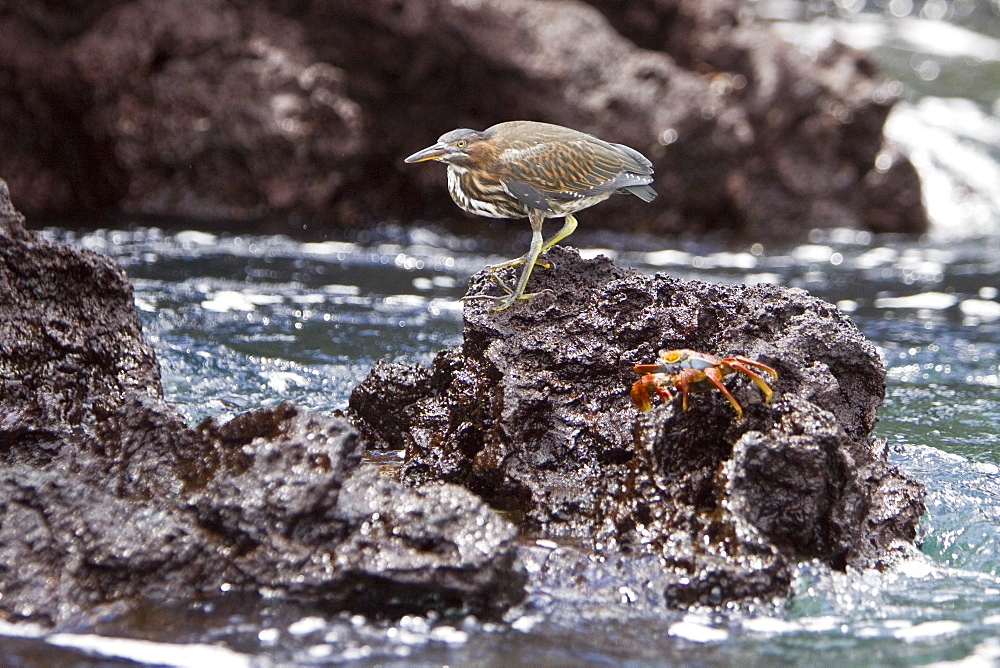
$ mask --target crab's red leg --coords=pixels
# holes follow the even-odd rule
[[[671,387],[656,383],[655,388],[658,395],[664,402],[670,401],[675,396],[675,392]]]
[[[773,393],[771,389],[762,377],[749,368],[746,364],[751,364],[756,367],[760,367],[769,373],[777,380],[777,375],[776,371],[765,365],[744,359],[738,359],[734,358],[727,361],[730,366],[744,374],[752,380],[758,387],[764,395],[765,403],[770,402]]]
[[[711,367],[704,371],[705,377],[708,381],[723,393],[735,410],[737,414],[737,419],[742,419],[743,413],[742,407],[721,382],[724,374],[718,367]]]
[[[682,410],[686,411],[688,407],[688,401],[689,387],[688,372],[693,370],[686,369],[674,376],[673,381],[675,387],[680,391],[682,398]]]
[[[727,359],[731,362],[734,360],[737,362],[757,368],[771,375],[775,383],[778,379],[778,374],[776,370],[769,366],[757,361],[746,358],[746,357],[737,355]]]

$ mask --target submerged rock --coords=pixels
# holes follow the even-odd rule
[[[362,463],[365,441],[344,419],[299,410],[288,404],[254,410],[223,423],[210,419],[191,429],[162,398],[155,355],[142,336],[127,278],[111,260],[91,252],[46,241],[25,230],[0,180],[0,301],[0,616],[8,620],[30,619],[53,625],[85,623],[96,615],[121,613],[150,601],[177,601],[222,591],[260,591],[306,601],[330,610],[351,609],[378,616],[435,610],[495,617],[523,597],[525,577],[514,545],[517,528],[468,491],[455,485],[434,485],[414,491]]]
[[[533,287],[544,294],[497,313],[484,300],[466,302],[463,347],[440,353],[430,369],[380,363],[350,398],[358,426],[383,446],[406,451],[402,476],[414,484],[438,479],[461,484],[516,516],[529,534],[587,540],[594,549],[658,554],[668,566],[664,596],[668,603],[718,603],[737,598],[785,593],[792,561],[818,558],[835,568],[877,566],[888,558],[895,541],[912,542],[923,506],[923,488],[889,463],[883,445],[870,437],[885,390],[885,373],[874,348],[841,311],[803,291],[772,286],[724,286],[635,273],[602,258],[584,262],[576,251],[557,246],[546,253],[552,270],[536,269]],[[741,354],[774,367],[779,374],[772,403],[765,404],[756,386],[737,373],[726,382],[746,412],[741,421],[719,392],[691,395],[687,412],[673,401],[640,415],[628,397],[635,363],[652,362],[660,349],[688,348],[721,356]],[[471,294],[497,290],[485,271],[472,280]]]

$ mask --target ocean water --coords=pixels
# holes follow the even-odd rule
[[[901,82],[905,97],[889,118],[887,135],[906,148],[920,172],[934,229],[920,238],[881,236],[850,230],[815,231],[803,243],[736,246],[580,231],[567,241],[587,255],[603,254],[642,271],[720,282],[765,282],[802,288],[839,306],[876,345],[888,371],[888,391],[875,434],[888,440],[892,461],[929,488],[919,552],[890,572],[833,572],[813,563],[800,564],[790,601],[675,614],[646,606],[639,592],[618,585],[610,566],[594,562],[592,595],[581,601],[572,587],[550,582],[536,584],[526,605],[503,624],[415,617],[377,623],[347,614],[329,618],[295,605],[233,596],[150,611],[79,633],[50,634],[26,625],[0,626],[2,652],[15,665],[150,664],[240,666],[355,662],[366,665],[620,665],[813,665],[819,655],[827,665],[995,665],[1000,663],[1000,45],[1000,4],[970,0],[797,2],[747,2],[809,53],[833,38],[873,50],[890,76]],[[48,227],[44,235],[114,256],[132,278],[144,328],[160,359],[165,394],[190,421],[287,400],[321,412],[345,407],[350,391],[379,359],[427,363],[438,351],[461,343],[461,301],[469,276],[484,265],[518,255],[528,246],[527,226],[485,221],[480,225],[511,230],[506,245],[417,220],[409,225],[379,225],[364,243],[346,239],[314,243],[277,236],[255,236],[133,226],[83,231]],[[522,546],[529,568],[574,547],[541,542]]]

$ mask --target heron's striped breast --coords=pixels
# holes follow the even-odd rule
[[[447,175],[449,193],[458,206],[469,212],[477,215],[500,218],[521,218],[529,216],[526,206],[506,193],[499,181],[478,179],[465,169],[449,165]]]

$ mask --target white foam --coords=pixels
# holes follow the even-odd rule
[[[916,104],[898,103],[887,120],[884,131],[887,140],[902,145],[920,176],[923,200],[932,225],[932,234],[945,240],[952,238],[971,238],[996,233],[1000,212],[1000,165],[989,152],[989,147],[1000,145],[1000,121],[986,115],[970,100],[925,97]]]
[[[296,385],[300,387],[306,387],[309,381],[303,376],[297,373],[284,371],[265,371],[261,374],[267,381],[267,385],[280,394],[286,392],[290,386]]]
[[[289,634],[296,636],[303,636],[323,630],[327,627],[327,623],[323,618],[315,616],[307,616],[289,625],[288,630]]]
[[[643,258],[645,263],[655,266],[686,266],[691,264],[692,258],[692,254],[686,252],[669,249],[646,253]]]
[[[771,617],[760,617],[745,620],[742,625],[744,629],[753,633],[772,634],[778,634],[794,632],[803,630],[803,626],[799,623]]]
[[[272,295],[253,293],[248,293],[232,290],[220,290],[210,294],[210,298],[201,302],[202,308],[217,312],[244,311],[253,311],[258,306],[276,304],[284,301],[284,297],[277,295]]]
[[[191,667],[212,666],[212,668],[245,668],[252,665],[251,657],[219,646],[203,644],[172,644],[124,638],[109,637],[87,634],[74,634],[60,633],[48,636],[47,641],[51,645],[82,650],[99,656],[124,659],[154,665],[178,667]]]
[[[704,625],[700,623],[685,620],[671,625],[668,630],[669,635],[684,639],[693,642],[703,643],[720,642],[727,640],[730,634],[725,630]]]
[[[953,620],[940,620],[926,622],[894,631],[892,635],[896,638],[908,642],[914,642],[929,639],[936,638],[947,635],[952,635],[961,631],[963,627],[963,623]]]
[[[966,299],[959,304],[959,308],[963,315],[970,318],[974,318],[982,322],[992,322],[1000,319],[1000,303],[993,301],[974,299]]]
[[[182,246],[211,246],[215,244],[218,239],[217,235],[201,231],[193,230],[186,230],[174,234],[174,241]]]

